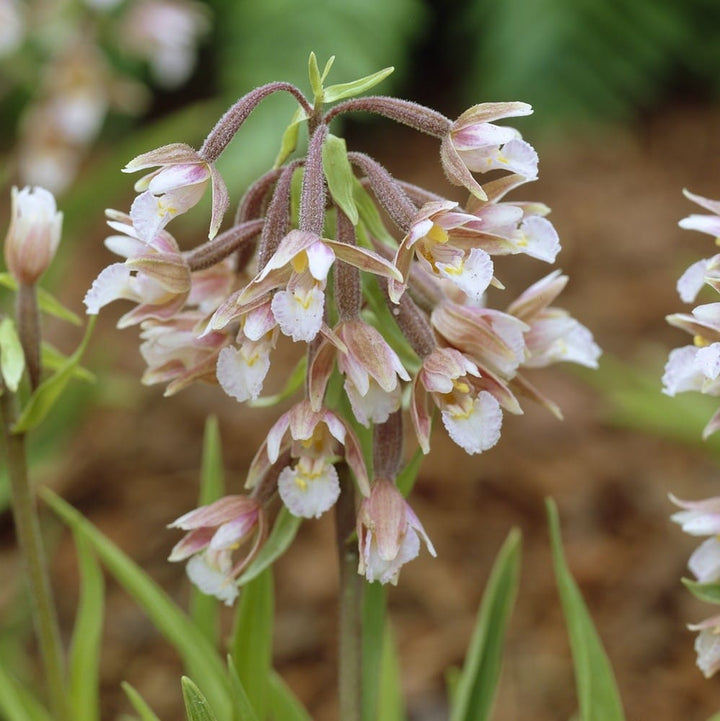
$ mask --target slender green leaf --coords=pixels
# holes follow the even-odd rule
[[[274,598],[272,568],[267,568],[243,588],[236,611],[234,628],[230,646],[230,654],[239,679],[248,696],[251,705],[260,719],[266,718],[268,697],[267,688],[268,677],[272,663],[272,650],[274,607]]]
[[[47,291],[42,288],[38,287],[37,291],[38,305],[41,311],[77,326],[82,326],[83,322],[79,316],[61,304],[60,301]],[[0,285],[14,291],[17,290],[17,283],[10,273],[5,272],[0,274]]]
[[[373,237],[381,241],[393,249],[397,249],[397,241],[387,229],[382,220],[381,216],[375,203],[370,195],[365,189],[356,177],[353,184],[353,195],[354,203],[358,211],[359,217],[362,222],[366,227],[369,234]],[[371,243],[366,243],[366,246],[372,247]]]
[[[233,721],[259,721],[260,718],[253,707],[251,703],[245,688],[239,676],[233,661],[232,656],[228,655],[227,662],[233,700]],[[279,715],[278,720],[285,721],[285,717]]]
[[[273,529],[263,547],[254,560],[241,576],[238,581],[238,585],[242,586],[255,578],[276,561],[288,548],[294,539],[301,523],[302,519],[293,515],[283,506],[278,514]]]
[[[23,409],[17,422],[13,428],[14,433],[25,432],[35,427],[42,421],[58,400],[74,373],[86,348],[96,321],[96,316],[92,316],[89,320],[83,339],[77,349],[57,371],[49,378],[42,382],[32,395],[27,404]]]
[[[9,672],[5,664],[0,664],[0,715],[7,721],[51,721],[50,715],[47,711]]]
[[[374,73],[350,82],[332,85],[324,89],[324,102],[331,103],[350,97],[360,95],[378,84],[390,75],[394,71],[394,67],[387,67]]]
[[[407,497],[411,491],[418,477],[419,471],[425,456],[420,448],[417,448],[411,459],[400,472],[396,480],[396,485],[403,495]]]
[[[323,92],[323,81],[319,70],[315,53],[311,51],[308,61],[308,72],[310,85],[316,102],[322,102]]]
[[[382,635],[383,643],[382,647],[383,651],[382,656],[377,721],[405,721],[406,717],[402,688],[399,663],[394,639],[390,625],[386,622],[386,627]]]
[[[328,134],[323,145],[322,152],[323,169],[328,183],[328,188],[333,199],[355,226],[359,221],[359,216],[353,195],[356,179],[354,175],[348,158],[345,140],[334,135]]]
[[[375,721],[378,717],[378,707],[380,692],[380,683],[382,664],[384,631],[386,627],[386,589],[380,582],[365,584],[363,600],[362,633],[362,648],[363,702],[362,717],[363,721]]]
[[[560,527],[557,509],[552,499],[547,499],[546,504],[549,524],[556,579],[568,630],[574,665],[579,701],[580,721],[624,721],[624,714],[611,666],[580,592],[568,567],[563,553]]]
[[[206,422],[204,432],[200,492],[198,502],[199,506],[210,504],[222,496],[224,489],[224,480],[221,442],[218,423],[216,416],[209,416]],[[197,628],[201,630],[212,644],[217,648],[220,630],[220,612],[218,599],[211,595],[205,594],[193,585],[191,589],[189,604],[190,615]]]
[[[188,616],[182,612],[158,584],[154,581],[126,555],[75,509],[47,488],[42,488],[40,492],[43,498],[60,517],[76,532],[89,542],[113,576],[137,602],[149,617],[157,629],[177,651],[189,672],[195,677],[209,696],[211,702],[222,718],[229,716],[231,702],[229,685],[222,662],[207,638],[196,628]]]
[[[271,669],[268,681],[269,700],[268,698],[269,710],[273,718],[279,721],[312,721],[309,714],[278,673]]]
[[[273,166],[277,168],[283,165],[283,164],[290,154],[294,152],[297,146],[301,124],[306,121],[308,117],[303,108],[299,106],[295,111],[289,124],[282,135],[281,146]]]
[[[25,366],[25,359],[23,349],[12,318],[6,317],[0,320],[0,373],[6,387],[13,393],[17,391]]]
[[[44,369],[51,371],[56,371],[62,367],[67,361],[68,357],[56,349],[48,343],[43,342],[42,347],[42,365]],[[77,365],[73,371],[73,377],[93,384],[96,380],[96,376],[84,367]]]
[[[183,676],[181,681],[183,697],[188,721],[217,721],[217,718],[213,712],[206,698],[195,683],[189,677]]]
[[[489,718],[500,674],[506,629],[516,596],[519,574],[521,543],[521,534],[517,529],[513,529],[500,550],[495,562],[483,596],[470,644],[454,695],[451,717],[451,721],[484,721]]]
[[[96,721],[100,719],[99,682],[100,654],[104,613],[104,581],[102,572],[88,541],[76,531],[74,537],[80,572],[80,594],[71,644],[69,663],[70,679],[70,695],[74,721]]]
[[[683,577],[682,582],[695,597],[702,601],[715,604],[720,604],[720,583],[700,583]]]
[[[720,721],[720,712],[718,712],[708,719],[708,721]]]
[[[137,691],[128,682],[122,682],[121,685],[135,711],[140,715],[141,721],[161,721],[152,710],[147,703]]]

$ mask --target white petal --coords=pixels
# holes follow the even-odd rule
[[[395,584],[400,570],[403,565],[418,556],[420,548],[420,541],[414,529],[408,527],[397,554],[393,559],[385,560],[380,557],[372,534],[368,534],[368,542],[364,551],[365,576],[368,581],[372,582],[377,580],[384,584],[389,582]]]
[[[519,229],[520,240],[517,242],[518,250],[530,256],[549,263],[554,263],[557,255],[561,249],[558,235],[552,223],[546,219],[536,215],[531,215],[522,222]]]
[[[703,542],[693,553],[690,558],[688,564],[689,569],[700,583],[714,583],[720,581],[720,542],[717,537],[711,537]]]
[[[214,596],[230,607],[239,594],[238,588],[232,579],[228,579],[226,574],[230,569],[229,557],[225,554],[210,554],[203,553],[194,556],[187,562],[186,572],[191,582],[205,594]],[[210,559],[219,561],[217,565],[210,563]]]
[[[488,392],[482,390],[474,400],[470,411],[462,414],[444,409],[441,414],[443,423],[452,440],[470,454],[480,453],[494,446],[499,441],[502,421],[502,413],[498,401]]]
[[[689,266],[677,282],[677,291],[682,301],[689,303],[693,302],[701,289],[705,282],[705,275],[709,260],[703,259]]]
[[[116,263],[105,268],[94,281],[91,287],[86,294],[83,301],[87,309],[87,313],[91,315],[97,315],[102,307],[115,300],[123,298],[137,301],[139,299],[133,289],[131,271],[122,263]]]
[[[363,395],[357,390],[356,386],[346,379],[344,386],[354,414],[357,420],[367,428],[370,422],[375,423],[382,423],[386,421],[391,413],[399,409],[401,401],[401,387],[398,383],[390,393],[382,389],[373,378],[370,381],[367,392]]]
[[[719,635],[714,628],[702,630],[697,637],[695,644],[695,649],[697,653],[697,665],[705,676],[707,678],[711,677],[720,667],[720,633]]]
[[[493,277],[493,264],[489,255],[483,249],[473,248],[466,259],[460,262],[459,266],[441,263],[436,264],[440,274],[450,280],[472,299],[477,302],[481,301]]]
[[[322,325],[324,310],[324,292],[317,287],[313,287],[309,292],[305,292],[302,288],[298,288],[294,291],[279,291],[274,295],[271,305],[273,314],[283,334],[292,337],[293,341],[301,341],[310,342],[315,338]]]
[[[329,270],[335,259],[335,255],[332,249],[322,242],[316,242],[306,250],[308,261],[308,268],[312,277],[319,281],[324,281],[327,277]]]
[[[320,474],[316,472],[311,475],[302,471],[302,459],[295,468],[284,468],[278,478],[278,490],[281,498],[288,509],[293,515],[307,518],[318,517],[331,508],[335,504],[340,492],[338,476],[334,466],[326,465]]]
[[[218,381],[225,392],[230,396],[241,402],[251,399],[256,399],[261,393],[264,381],[270,366],[269,353],[263,353],[259,344],[248,342],[239,349],[228,347],[222,349],[218,356],[216,373]]]

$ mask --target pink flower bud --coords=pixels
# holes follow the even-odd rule
[[[19,191],[13,186],[12,195],[11,222],[5,241],[4,251],[5,261],[9,271],[19,283],[33,286],[47,268],[55,254],[60,238],[62,222],[62,214],[57,211],[56,203],[53,194],[41,187],[26,187]]]

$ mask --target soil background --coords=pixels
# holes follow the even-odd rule
[[[616,672],[629,720],[704,721],[720,707],[718,679],[704,680],[695,665],[694,637],[684,626],[713,614],[713,608],[695,601],[679,582],[695,543],[670,522],[669,491],[687,499],[715,495],[720,473],[716,456],[700,444],[685,444],[619,426],[608,392],[591,385],[592,375],[558,367],[535,373],[532,380],[564,409],[564,423],[527,403],[525,416],[506,416],[501,444],[480,456],[468,457],[438,427],[411,500],[439,552],[435,560],[425,553],[404,569],[389,598],[411,721],[446,719],[443,672],[461,662],[492,561],[510,529],[517,526],[523,533],[522,580],[508,640],[494,720],[566,721],[576,709],[571,659],[552,569],[543,499],[551,495],[559,504],[568,561],[582,590]],[[711,238],[677,228],[678,219],[698,210],[680,194],[683,186],[708,197],[720,197],[718,110],[700,107],[679,109],[637,123],[633,128],[606,128],[533,141],[540,153],[540,180],[516,190],[512,198],[547,202],[564,247],[557,263],[571,278],[559,304],[592,329],[605,353],[647,373],[659,394],[662,365],[670,348],[690,342],[684,334],[665,325],[664,315],[684,308],[675,293],[675,280],[690,261],[712,254]],[[52,467],[43,467],[40,479],[62,494],[141,565],[182,605],[189,589],[182,567],[164,560],[179,536],[164,525],[195,506],[203,424],[208,412],[219,416],[229,492],[240,491],[245,468],[279,410],[248,410],[212,387],[195,387],[164,400],[161,389],[140,387],[141,364],[134,330],[116,331],[112,325],[124,309],[111,309],[94,335],[87,365],[112,363],[114,375],[100,378],[107,404],[92,410]],[[296,542],[276,566],[277,619],[275,649],[276,666],[318,721],[337,720],[335,678],[337,577],[331,513],[318,521],[304,523]],[[179,660],[136,606],[110,578],[101,671],[104,720],[115,720],[131,710],[118,684],[125,679],[143,694],[161,719],[182,719]],[[375,154],[397,176],[451,194],[440,173],[435,141],[385,127],[355,132],[351,145]],[[65,633],[69,633],[77,599],[75,557],[70,536],[57,527],[54,578]],[[519,291],[551,270],[539,262],[520,256],[502,259],[497,272],[509,289],[493,299],[501,307]],[[111,256],[101,247],[101,226],[73,267],[73,289],[66,301],[77,310],[84,291]],[[3,516],[1,609],[12,606],[18,574],[10,517]]]

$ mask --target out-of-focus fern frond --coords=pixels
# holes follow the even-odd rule
[[[681,3],[669,0],[539,0],[472,0],[456,32],[465,34],[466,74],[465,95],[471,101],[517,98],[532,103],[540,117],[550,121],[558,118],[617,119],[630,117],[638,110],[655,106],[685,69],[694,68],[709,75],[696,82],[710,79],[707,66],[708,56],[714,57],[716,77],[720,52],[707,31],[702,32],[703,18],[712,13],[719,19],[717,10],[711,10],[705,0],[691,0]],[[692,60],[702,57],[706,64]]]
[[[390,92],[407,72],[409,52],[426,16],[422,0],[343,0],[339,3],[328,0],[263,0],[214,0],[216,15],[221,21],[216,28],[221,91],[228,104],[257,85],[276,80],[288,80],[309,94],[307,67],[309,52],[314,51],[321,66],[334,54],[336,59],[326,85],[351,81],[390,65],[395,66],[395,72],[376,89],[381,93]],[[293,112],[293,101],[288,97],[271,97],[258,108],[248,122],[247,132],[240,132],[227,151],[234,168],[247,168],[246,178],[228,178],[229,183],[239,187],[253,175],[269,167],[277,154],[279,139]]]

